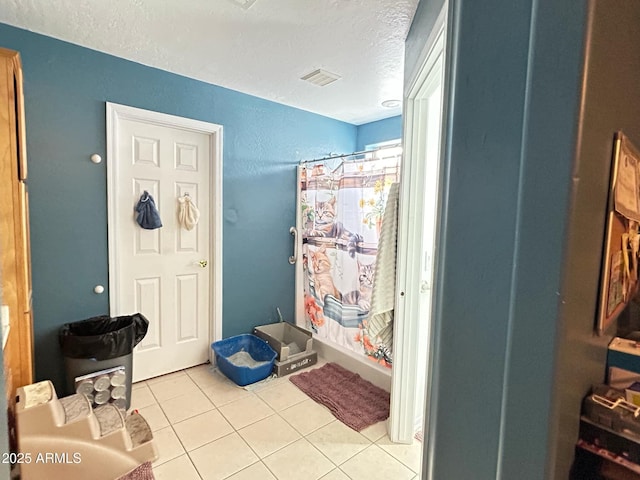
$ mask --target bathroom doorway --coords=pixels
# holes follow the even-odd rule
[[[389,431],[392,442],[410,443],[416,435],[420,436],[428,419],[424,418],[425,402],[429,402],[429,370],[431,350],[432,299],[436,288],[434,284],[436,259],[438,250],[438,224],[440,208],[441,160],[443,109],[446,10],[446,2],[423,50],[421,65],[405,82],[404,144],[405,160],[402,184],[398,250],[398,266],[396,306],[397,310],[394,347],[396,351],[392,381],[391,408]]]

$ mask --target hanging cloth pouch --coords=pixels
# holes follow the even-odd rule
[[[191,230],[198,224],[200,213],[190,196],[191,195],[186,194],[183,196],[178,198],[179,205],[178,218],[180,225],[187,230]]]
[[[145,190],[137,204],[135,210],[137,213],[136,221],[142,228],[151,230],[162,227],[162,223],[157,209],[153,197]]]

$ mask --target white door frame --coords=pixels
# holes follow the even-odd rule
[[[422,96],[427,78],[439,58],[444,59],[445,51],[448,2],[445,2],[418,60],[416,69],[407,78],[405,90],[403,147],[404,157],[402,172],[401,197],[399,217],[397,278],[396,292],[396,313],[394,327],[394,354],[389,425],[389,434],[391,441],[399,443],[412,443],[416,428],[416,412],[420,409],[424,410],[425,401],[429,403],[432,364],[431,357],[433,351],[431,347],[432,315],[427,319],[420,319],[417,315],[421,301],[421,295],[430,294],[433,300],[437,287],[432,278],[427,280],[430,286],[430,293],[420,293],[421,284],[425,281],[423,272],[425,259],[422,252],[423,211],[425,131],[423,117],[424,109]],[[426,362],[426,398],[416,398],[416,379],[420,362]],[[420,321],[429,323],[421,330],[427,334],[428,353],[419,349]],[[438,179],[439,197],[436,203],[436,218],[440,216],[442,173],[438,167]],[[423,424],[424,441],[427,441],[428,423],[429,419],[425,416]],[[434,249],[439,245],[439,233],[436,229]],[[438,159],[442,158],[442,127]],[[437,265],[435,251],[431,261],[432,265]],[[442,104],[443,119],[446,106]],[[443,93],[447,90],[442,82]],[[431,313],[434,307],[431,301]],[[443,79],[445,65],[442,69]]]
[[[222,339],[222,244],[223,240],[222,233],[222,126],[205,122],[113,103],[106,102],[107,157],[106,161],[107,173],[108,225],[109,273],[109,295],[110,315],[115,316],[121,313],[117,292],[120,279],[119,272],[113,267],[117,265],[117,245],[115,229],[116,221],[123,214],[117,211],[115,203],[110,201],[116,191],[116,182],[118,171],[118,164],[115,157],[117,153],[117,133],[120,120],[130,120],[165,127],[176,128],[209,135],[210,143],[210,233],[211,270],[210,274],[209,343]],[[209,359],[213,362],[212,352],[209,348]]]

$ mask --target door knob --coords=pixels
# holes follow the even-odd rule
[[[206,260],[200,260],[198,263],[201,268],[206,268],[208,264],[208,261]]]

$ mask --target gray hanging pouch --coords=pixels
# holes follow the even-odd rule
[[[153,197],[145,190],[141,196],[135,208],[137,214],[136,221],[142,228],[151,230],[162,227],[162,223],[157,209]]]

